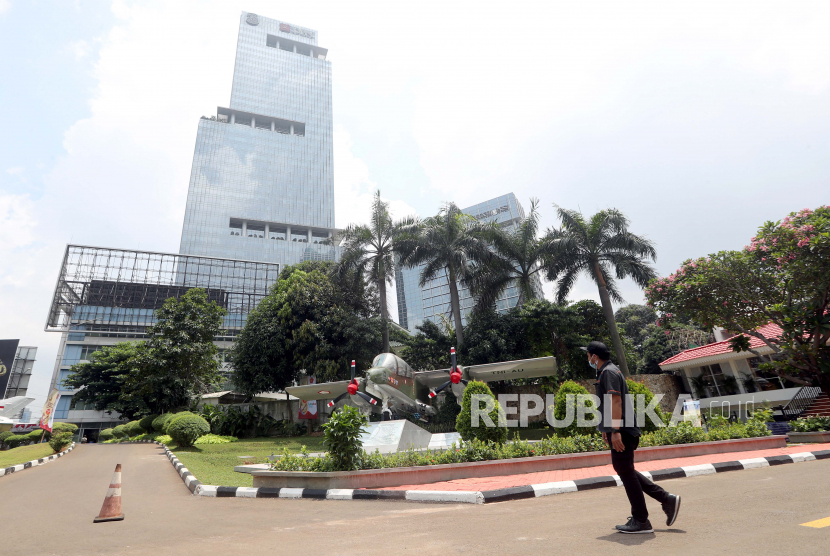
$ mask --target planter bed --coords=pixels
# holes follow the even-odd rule
[[[830,431],[810,432],[791,432],[788,433],[790,442],[795,443],[826,443],[830,442]]]
[[[341,489],[379,488],[415,484],[422,484],[469,478],[500,476],[607,465],[611,463],[610,451],[545,456],[403,468],[373,469],[345,472],[253,471],[253,487],[280,488]],[[768,436],[763,437],[640,448],[635,453],[635,461],[650,461],[721,453],[782,448],[786,446],[785,436]]]

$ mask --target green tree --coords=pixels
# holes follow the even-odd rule
[[[824,391],[830,391],[830,268],[830,207],[822,206],[814,211],[807,209],[791,213],[781,221],[765,223],[743,251],[724,251],[705,257],[685,261],[678,271],[666,278],[655,279],[646,291],[647,300],[662,316],[661,325],[669,326],[672,319],[679,317],[691,318],[705,327],[718,326],[743,333],[732,340],[734,351],[750,350],[749,337],[757,338],[772,350],[773,356],[769,364],[782,376],[788,378],[793,371],[806,374],[821,383]],[[769,323],[776,324],[780,331],[774,330],[765,334],[763,327]]]
[[[402,265],[409,267],[424,265],[420,275],[420,286],[425,287],[427,283],[441,276],[447,276],[451,310],[455,326],[456,339],[459,348],[464,344],[464,337],[458,289],[458,282],[467,283],[471,278],[472,264],[490,259],[492,255],[484,238],[486,227],[478,222],[471,216],[464,213],[453,203],[448,203],[443,206],[438,215],[427,219],[422,223],[410,226],[401,230],[401,235],[396,242],[396,250]]]
[[[179,298],[168,298],[155,314],[157,323],[147,329],[148,339],[140,353],[136,372],[131,374],[127,387],[144,397],[152,413],[160,414],[175,408],[187,406],[192,399],[199,395],[210,392],[220,381],[218,351],[213,341],[220,331],[226,311],[208,298],[204,289],[192,288]]]
[[[456,430],[464,441],[470,441],[474,439],[499,443],[504,443],[507,438],[507,426],[499,426],[499,422],[504,422],[506,415],[487,384],[480,381],[473,380],[469,382],[464,391],[462,402],[462,408],[456,419]],[[493,399],[494,408],[487,414],[494,426],[488,426],[484,419],[480,419],[477,426],[472,425],[472,395],[487,395]],[[480,404],[479,408],[484,409]]]
[[[465,329],[465,344],[459,351],[459,362],[465,365],[476,365],[504,361],[518,360],[532,357],[532,350],[527,338],[527,325],[520,315],[518,310],[514,309],[506,313],[497,313],[492,307],[472,314]]]
[[[410,228],[417,223],[416,217],[409,217],[397,223],[393,222],[389,210],[389,204],[381,200],[379,189],[373,199],[370,225],[349,225],[340,235],[343,239],[341,260],[337,268],[337,273],[343,278],[354,272],[366,277],[378,289],[380,300],[380,314],[382,326],[382,348],[384,352],[390,352],[387,295],[387,285],[391,284],[394,274],[394,259],[395,243],[402,230]]]
[[[432,321],[427,320],[416,327],[417,333],[403,340],[405,344],[400,356],[414,369],[420,371],[446,368],[450,367],[450,349],[453,344],[453,339],[447,335]]]
[[[277,281],[271,291],[249,315],[229,357],[234,370],[232,380],[236,388],[250,396],[269,391],[279,391],[292,384],[298,377],[301,369],[322,382],[347,378],[351,359],[355,359],[359,369],[366,369],[382,347],[380,318],[364,318],[351,306],[344,301],[343,293],[332,281],[329,275],[316,270],[309,273],[298,271],[291,272],[287,279]]]
[[[629,221],[621,212],[615,209],[602,210],[586,220],[580,212],[557,207],[557,211],[562,227],[549,230],[547,236],[552,245],[553,255],[548,257],[545,265],[548,279],[557,281],[557,302],[564,303],[579,276],[585,272],[597,284],[604,314],[617,358],[617,362],[625,376],[630,376],[624,348],[615,320],[611,301],[622,303],[623,299],[611,274],[612,270],[617,279],[631,278],[643,288],[656,276],[655,270],[648,264],[648,260],[656,260],[656,251],[651,241],[628,231]]]
[[[481,261],[475,262],[469,278],[470,290],[476,300],[476,310],[486,310],[494,307],[497,300],[508,287],[515,286],[519,295],[517,304],[520,308],[526,300],[536,299],[542,293],[534,289],[534,278],[538,280],[537,274],[542,270],[543,259],[550,256],[551,243],[548,239],[537,237],[539,228],[538,199],[532,198],[529,215],[521,221],[511,232],[496,225],[485,227],[483,236],[492,247],[493,256]]]
[[[92,353],[88,362],[71,366],[72,373],[64,380],[64,385],[70,388],[79,390],[73,396],[73,402],[83,402],[94,407],[96,411],[116,412],[128,419],[135,419],[148,414],[150,410],[144,397],[129,388],[130,379],[135,375],[146,348],[143,342],[123,342],[102,348]]]
[[[579,348],[585,346],[591,340],[590,330],[586,330],[586,322],[585,313],[591,313],[586,305],[570,305],[553,303],[547,300],[534,300],[524,304],[520,311],[521,318],[525,321],[526,329],[525,335],[529,344],[532,357],[554,356],[557,362],[559,379],[584,378],[592,375],[594,371],[587,365],[585,354]],[[597,304],[589,302],[601,310]]]
[[[622,329],[624,334],[639,348],[645,340],[649,331],[649,326],[655,323],[657,319],[657,314],[649,307],[645,305],[631,304],[622,307],[615,312],[615,319],[617,323]]]

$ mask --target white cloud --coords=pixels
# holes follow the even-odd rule
[[[11,167],[6,170],[7,173],[13,176],[20,176],[24,173],[24,168],[22,167]]]
[[[0,0],[0,15],[2,15],[8,11],[9,11],[12,6],[12,5],[10,0]]]
[[[80,39],[82,40],[71,41],[67,46],[67,50],[73,55],[76,60],[79,60],[86,57],[91,51],[91,45],[87,41]]]

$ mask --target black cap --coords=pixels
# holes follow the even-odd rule
[[[610,360],[610,349],[603,343],[599,341],[591,341],[587,347],[581,347],[580,349],[588,352],[589,354],[596,355],[603,360]]]

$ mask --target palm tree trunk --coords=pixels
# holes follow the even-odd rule
[[[594,273],[599,284],[599,291],[604,315],[607,322],[620,369],[626,378],[630,376],[626,360],[624,351],[617,327],[609,294],[607,289],[606,284],[598,265],[594,264]]]
[[[463,330],[460,311],[460,304],[455,274],[450,267],[448,269],[448,278],[451,301],[451,308],[454,320],[456,333],[457,344],[459,349],[463,343]]]
[[[386,298],[386,281],[382,279],[378,283],[380,298],[381,312],[382,330],[383,352],[386,353],[390,352],[389,328],[388,323],[388,310]]]

